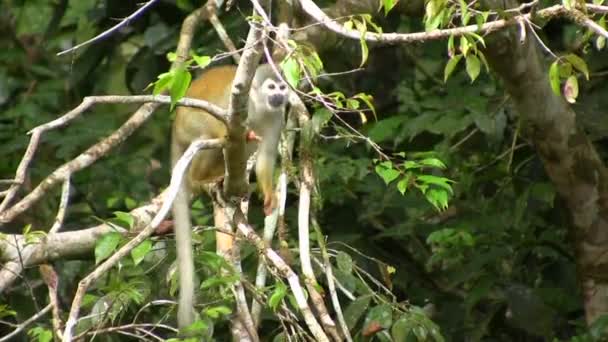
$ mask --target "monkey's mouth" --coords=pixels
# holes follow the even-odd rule
[[[285,96],[281,94],[273,94],[275,95],[271,95],[268,99],[268,102],[271,107],[279,107],[283,105],[285,101]]]

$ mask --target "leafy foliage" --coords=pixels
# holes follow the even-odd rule
[[[328,248],[348,326],[356,341],[535,341],[542,338],[569,341],[588,341],[604,339],[605,317],[585,329],[572,246],[567,231],[569,220],[529,142],[521,136],[518,116],[498,82],[487,71],[485,36],[467,34],[444,41],[409,47],[379,48],[361,40],[353,46],[361,58],[333,51],[322,53],[290,40],[291,55],[280,65],[291,87],[306,83],[306,76],[318,81],[307,95],[324,104],[310,103],[313,131],[318,140],[314,156],[318,195],[314,203],[316,218],[325,231]],[[0,134],[0,178],[11,179],[28,143],[27,131],[66,112],[88,95],[138,93],[153,82],[153,93],[170,92],[173,106],[189,86],[193,66],[204,68],[222,46],[210,29],[203,27],[185,68],[165,72],[173,56],[179,24],[196,3],[192,1],[163,2],[118,34],[63,58],[54,54],[74,42],[84,41],[115,23],[114,19],[133,13],[135,2],[72,0],[62,14],[59,1],[7,1],[0,5],[0,61]],[[57,260],[55,267],[59,275],[58,295],[69,302],[79,279],[128,240],[135,219],[127,213],[161,191],[167,184],[169,167],[167,139],[171,120],[167,112],[160,112],[109,157],[74,175],[65,229],[72,230],[104,221],[118,229],[99,238],[93,252],[81,261]],[[125,324],[149,322],[173,324],[174,305],[164,300],[177,294],[177,278],[172,237],[160,235],[144,241],[90,289],[85,300],[86,319],[79,321],[78,333]],[[605,117],[605,38],[582,35],[562,22],[559,31],[550,23],[539,34],[556,53],[547,71],[552,90],[569,101]],[[189,329],[200,339],[228,340],[234,302],[230,287],[241,277],[214,252],[214,232],[207,227],[212,218],[207,198],[194,204],[198,319]],[[25,186],[30,190],[50,172],[120,126],[134,107],[110,105],[94,108],[68,126],[45,134]],[[344,25],[361,33],[442,28],[486,23],[491,16],[509,16],[484,11],[477,2],[436,0],[425,1],[422,24],[395,14],[397,1],[381,0],[385,18],[377,21],[367,14],[344,18]],[[266,339],[282,340],[278,315],[285,309],[298,312],[287,284],[277,279],[257,294],[266,304],[260,328]],[[24,322],[48,296],[46,288],[17,287],[1,297],[0,320],[8,322]],[[45,240],[45,232],[55,219],[58,197],[54,192],[27,214],[28,225],[19,222],[6,233],[23,233],[29,244]],[[231,37],[244,37],[247,29],[240,11],[230,11],[221,17]],[[30,340],[51,341],[51,320],[41,319],[26,332]],[[286,215],[290,246],[295,245],[297,220],[295,199],[290,192]],[[258,256],[251,246],[243,246],[243,278],[251,279]],[[321,75],[363,65],[367,70],[328,79]],[[596,135],[600,155],[606,157],[605,131]],[[317,268],[320,289],[329,288],[324,273]],[[159,336],[171,340],[176,334],[159,326]],[[259,217],[259,202],[252,200],[252,221]],[[113,341],[121,337],[109,331],[97,339]],[[27,270],[26,279],[39,277],[34,270]],[[0,324],[0,334],[10,328]]]

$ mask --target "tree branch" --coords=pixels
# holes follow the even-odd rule
[[[363,37],[367,42],[371,42],[390,45],[444,39],[453,35],[458,36],[469,33],[489,33],[510,26],[517,25],[519,20],[524,19],[531,19],[532,14],[524,14],[507,19],[501,19],[489,22],[482,25],[471,25],[449,29],[435,30],[428,32],[402,33],[382,33],[366,32]],[[311,0],[299,0],[303,10],[313,19],[331,31],[344,37],[357,40],[362,39],[362,33],[356,30],[346,28],[341,24],[328,16]],[[574,11],[566,9],[563,5],[555,5],[535,12],[534,16],[545,19],[554,17],[565,16],[571,18],[577,18],[576,22],[590,28],[599,34],[604,35],[605,30],[598,30],[596,26],[592,27],[584,20],[579,20]],[[603,9],[594,7],[587,7],[588,10],[593,11],[603,12]]]

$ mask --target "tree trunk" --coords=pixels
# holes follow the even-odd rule
[[[500,76],[520,115],[526,136],[531,139],[549,177],[569,209],[576,251],[579,280],[583,295],[587,323],[591,324],[600,316],[608,312],[608,264],[608,173],[589,139],[576,125],[576,115],[563,98],[554,94],[551,89],[548,76],[548,67],[542,60],[538,45],[532,34],[528,32],[524,41],[520,41],[519,26],[492,34],[487,39],[487,48],[484,52],[492,70]],[[515,2],[507,2],[509,7],[517,7]]]

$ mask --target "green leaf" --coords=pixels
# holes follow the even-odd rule
[[[190,73],[185,67],[181,67],[174,70],[174,75],[173,80],[170,87],[171,105],[171,111],[175,106],[176,102],[185,96],[190,85],[191,79],[192,77]]]
[[[414,160],[406,160],[403,164],[403,168],[404,166],[406,170],[416,169],[417,168],[421,168],[422,166],[418,161]]]
[[[396,321],[393,325],[391,329],[391,335],[394,341],[407,341],[407,337],[408,337],[413,327],[413,323],[409,319],[404,317]]]
[[[467,38],[464,35],[460,37],[460,41],[459,46],[461,53],[465,56],[467,56],[470,48],[471,46]]]
[[[371,295],[366,295],[360,297],[356,299],[348,305],[344,312],[344,317],[348,327],[352,330],[356,325],[359,320],[367,310],[368,307],[371,300]]]
[[[134,222],[134,217],[129,213],[127,212],[117,211],[115,212],[114,213],[115,217],[120,221],[125,224],[124,226],[129,228],[129,229],[133,228]]]
[[[476,55],[470,54],[466,57],[466,70],[471,80],[473,83],[480,73],[481,65],[479,58]]]
[[[96,243],[95,252],[95,259],[97,265],[103,260],[110,256],[116,249],[122,237],[120,233],[115,232],[111,232],[102,236]]]
[[[346,99],[346,106],[348,109],[357,110],[359,109],[360,105],[359,101],[358,101],[354,99],[350,98],[351,99]]]
[[[586,63],[583,59],[578,56],[574,54],[569,54],[563,57],[567,60],[567,61],[573,65],[573,67],[585,75],[586,79],[589,80],[589,74],[588,67]]]
[[[376,173],[383,179],[386,185],[388,185],[393,181],[400,175],[399,171],[393,168],[392,164],[393,163],[389,161],[385,161],[377,165],[375,169]]]
[[[49,342],[53,340],[53,335],[51,330],[45,329],[41,327],[34,327],[28,331],[28,335],[32,337],[38,342]]]
[[[211,61],[211,57],[209,56],[199,56],[193,53],[191,53],[191,56],[199,68],[204,68],[209,65]]]
[[[130,197],[126,197],[124,200],[125,204],[126,207],[130,210],[131,210],[138,206],[136,205],[138,204],[136,200]],[[132,227],[131,225],[130,228]]]
[[[171,51],[166,54],[166,56],[167,60],[172,63],[177,59],[177,53],[172,51]]]
[[[228,265],[225,259],[214,252],[204,251],[197,253],[198,258],[200,262],[209,267],[214,271],[220,271],[224,267]]]
[[[455,54],[454,39],[454,35],[450,35],[449,40],[448,38],[448,43],[447,47],[448,51],[447,50],[449,58],[453,58]]]
[[[425,22],[425,31],[428,32],[439,28],[444,20],[448,13],[445,8],[442,8],[435,16],[428,18],[430,19]]]
[[[382,304],[372,308],[368,313],[365,320],[363,331],[370,330],[371,327],[378,325],[384,329],[388,329],[392,324],[392,308],[390,304]]]
[[[184,334],[189,335],[201,335],[205,333],[209,328],[208,324],[202,320],[196,320],[195,322],[188,326],[183,329]],[[192,340],[192,341],[196,341],[199,339],[194,339],[196,340]],[[180,332],[182,332],[182,329],[180,329]]]
[[[157,80],[154,84],[153,94],[158,95],[168,88],[173,78],[173,74],[169,72],[165,73],[163,73],[159,75]]]
[[[353,96],[354,99],[359,99],[365,103],[372,112],[374,116],[375,120],[377,120],[377,117],[375,107],[372,102],[373,98],[373,96],[365,93],[359,93]]]
[[[291,87],[297,88],[300,79],[301,69],[296,59],[291,56],[281,62],[280,66],[282,70],[286,80]]]
[[[445,67],[444,72],[444,82],[447,82],[447,80],[454,70],[458,63],[462,57],[462,55],[457,55],[451,58],[450,58]]]
[[[425,197],[429,203],[431,203],[438,211],[444,210],[448,208],[448,192],[443,189],[438,189],[430,189],[425,192]]]
[[[485,48],[486,46],[485,41],[483,37],[476,33],[472,32],[471,33],[467,33],[466,36],[468,38],[474,38],[476,42],[473,43],[475,44],[479,43]],[[476,50],[477,52],[477,49]]]
[[[223,306],[216,306],[214,307],[208,308],[203,311],[204,314],[213,319],[217,319],[221,316],[231,315],[232,311],[229,307]]]
[[[225,276],[211,277],[207,278],[201,283],[200,288],[203,289],[208,289],[214,287],[225,285],[230,285],[235,283],[239,280],[239,276],[237,275],[228,275],[230,276]]]
[[[397,4],[398,0],[382,0],[382,6],[384,9],[385,16],[387,16],[389,12],[393,9],[393,7]]]
[[[3,319],[10,316],[16,316],[16,311],[12,310],[8,305],[4,304],[0,304],[0,319]]]
[[[333,113],[325,107],[321,107],[315,111],[312,117],[312,127],[314,131],[314,132],[319,133],[323,127],[325,127],[332,117]]]
[[[411,175],[412,174],[408,173],[397,183],[397,188],[399,192],[403,195],[405,194],[409,185],[411,177]]]
[[[132,250],[131,251],[131,256],[133,260],[135,265],[138,265],[152,249],[153,244],[151,240],[150,239],[146,239]]]
[[[369,54],[369,49],[367,43],[366,39],[365,41],[366,30],[362,31],[360,29],[361,36],[360,40],[361,52],[362,53],[360,67],[362,67],[366,62],[368,58]]]
[[[446,167],[446,165],[440,160],[436,158],[426,158],[419,161],[417,162],[419,163],[426,166],[437,167],[435,168],[445,169]]]
[[[336,258],[338,269],[339,269],[346,274],[351,274],[352,272],[353,267],[353,263],[352,259],[350,255],[341,251],[337,254]]]
[[[573,67],[571,63],[562,63],[560,64],[559,65],[559,73],[560,79],[566,78],[572,75],[572,71]]]
[[[391,116],[387,118],[384,118],[372,124],[372,125],[368,132],[368,135],[374,142],[379,143],[391,140],[397,134],[399,129],[405,120],[407,120],[407,116],[401,115],[397,115],[395,116]]]
[[[276,310],[281,302],[285,297],[287,294],[287,288],[285,284],[281,282],[277,282],[275,288],[268,301],[268,303],[271,309]]]
[[[415,327],[414,327],[412,331],[413,331],[419,342],[420,341],[426,341],[427,339],[427,332],[425,328],[421,326],[417,326]]]
[[[568,103],[575,103],[578,96],[579,90],[577,77],[573,75],[569,77],[568,77],[565,83],[564,88],[564,96]]]
[[[461,12],[462,20],[462,25],[465,26],[467,25],[469,16],[468,13],[468,6],[465,0],[459,0],[459,4]]]
[[[483,15],[475,15],[474,19],[475,17],[476,25],[479,27],[477,28],[481,28],[483,24],[485,24],[486,21]]]
[[[453,181],[447,178],[438,176],[428,175],[419,175],[416,180],[423,183],[436,185],[450,192],[451,193],[453,193],[452,187],[451,187],[450,183],[453,183]]]
[[[549,74],[550,84],[554,94],[559,95],[561,96],[560,87],[560,83],[559,68],[558,61],[554,61],[551,65],[549,69]]]

